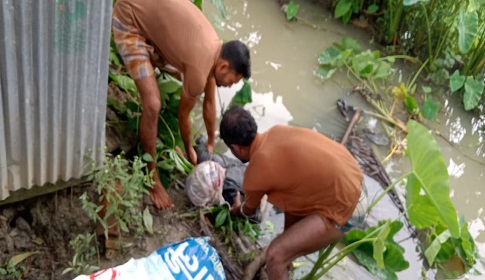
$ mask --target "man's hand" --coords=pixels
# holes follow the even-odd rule
[[[241,197],[240,192],[237,192],[237,194],[233,204],[231,207],[230,211],[231,215],[236,216],[241,216],[240,212],[241,202]]]
[[[207,146],[207,150],[211,153],[213,153],[214,149],[214,144],[213,143],[211,144],[208,143],[206,146]]]
[[[187,147],[187,151],[186,152],[188,161],[190,161],[194,166],[197,165],[197,154],[195,150],[192,146],[188,146],[190,147]]]

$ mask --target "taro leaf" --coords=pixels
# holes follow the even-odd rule
[[[460,230],[455,208],[450,199],[450,183],[446,165],[442,156],[439,146],[434,138],[428,132],[424,126],[413,120],[410,120],[407,125],[409,131],[407,137],[408,147],[406,151],[406,155],[410,160],[412,167],[413,175],[414,179],[407,182],[408,193],[411,188],[413,195],[408,196],[406,200],[411,199],[407,204],[412,206],[409,217],[411,222],[418,227],[418,225],[413,223],[417,220],[421,221],[419,227],[425,226],[429,227],[435,224],[435,219],[425,219],[421,217],[415,217],[418,215],[424,216],[430,214],[427,211],[430,206],[435,209],[440,220],[447,225],[452,236],[456,238],[460,235]],[[424,189],[426,200],[431,204],[427,205],[413,199],[419,197],[420,188]]]
[[[377,264],[373,256],[375,248],[371,240],[363,243],[356,248],[353,253],[361,264],[365,266],[369,271],[378,277],[378,279],[397,279],[395,272],[404,270],[409,267],[409,263],[403,257],[404,249],[397,243],[393,239],[394,235],[402,228],[402,222],[395,220],[391,222],[380,221],[378,226],[386,226],[380,230],[383,238],[380,239],[384,241],[385,250],[383,255],[384,269],[381,269]],[[375,231],[376,227],[368,227],[365,232],[357,229],[352,230],[344,236],[344,243],[349,244],[369,238],[375,237],[375,232],[373,236],[368,234]],[[387,233],[387,236],[384,238]]]
[[[450,78],[450,88],[453,93],[463,87],[466,77],[461,75],[460,76],[459,70],[455,70],[455,71]]]
[[[378,63],[375,56],[379,54],[375,52],[365,51],[352,57],[351,66],[351,67],[356,74],[363,78],[367,78],[368,77],[377,69]]]
[[[406,107],[411,114],[415,115],[419,114],[419,110],[420,111],[416,101],[415,102],[415,98],[412,95],[408,94],[407,94],[405,98],[405,103]]]
[[[355,53],[360,53],[361,51],[361,47],[359,43],[355,39],[348,37],[344,37],[341,44],[337,44],[337,46],[341,47],[344,50],[351,50]]]
[[[238,91],[232,99],[229,106],[236,105],[244,106],[245,104],[253,102],[252,101],[252,93],[250,84],[248,81],[244,79],[242,88]]]
[[[215,226],[216,228],[222,226],[225,222],[228,216],[228,211],[225,209],[221,209],[221,210],[216,217]]]
[[[352,11],[351,9],[352,7],[352,2],[348,0],[339,0],[335,8],[334,17],[337,18],[343,17],[345,15],[350,13],[351,15]]]
[[[425,251],[425,255],[429,265],[432,266],[434,262],[435,258],[440,250],[441,250],[441,244],[442,244],[448,241],[451,236],[449,230],[445,230],[432,241],[430,245]]]
[[[462,8],[460,12],[458,27],[458,43],[459,49],[462,54],[466,54],[470,50],[473,45],[475,38],[477,34],[478,26],[478,16],[476,11],[471,12],[467,12]]]
[[[425,101],[423,105],[423,117],[429,120],[433,120],[436,116],[439,110],[440,106],[440,102],[433,102],[432,98],[427,96],[426,95]]]
[[[329,66],[338,67],[341,65],[342,55],[342,51],[332,46],[322,51],[318,60],[319,64],[322,65]]]
[[[380,61],[378,65],[378,67],[373,76],[375,80],[376,79],[385,79],[389,76],[391,68],[391,65],[388,63],[384,61]]]
[[[151,234],[153,234],[154,233],[153,228],[153,217],[150,212],[148,207],[146,207],[143,213],[143,219],[144,225],[147,231]]]
[[[120,75],[110,71],[109,73],[109,77],[122,89],[126,91],[129,91],[134,93],[138,93],[134,80],[129,77],[124,75]]]
[[[293,0],[291,0],[288,5],[286,13],[287,19],[288,20],[292,20],[296,15],[299,9],[299,5],[294,3]]]
[[[336,69],[335,68],[331,68],[326,66],[321,66],[318,71],[318,75],[323,79],[327,79],[331,78],[331,77],[336,71]]]
[[[470,110],[476,107],[478,104],[480,100],[484,90],[484,86],[482,81],[479,79],[475,79],[471,76],[468,76],[465,82],[465,92],[463,97],[463,101],[465,109],[466,110]]]
[[[224,5],[224,1],[222,0],[212,0],[212,2],[216,7],[224,19],[225,17],[226,19],[227,13],[226,9]]]

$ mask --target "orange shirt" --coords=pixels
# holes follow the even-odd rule
[[[131,50],[138,58],[149,60],[148,51],[146,56],[140,56],[138,46],[144,48],[144,43],[148,44],[153,47],[164,63],[169,63],[184,74],[183,88],[190,97],[198,97],[202,92],[216,60],[220,54],[222,43],[213,27],[202,12],[190,0],[117,0],[113,12],[113,29],[119,31],[133,33],[133,36],[123,36],[128,40],[132,39],[133,43],[127,43],[132,50],[128,48],[121,54],[124,60],[129,59]],[[123,45],[123,42],[117,42],[117,45]],[[144,61],[137,61],[138,64]],[[143,37],[146,42],[142,42]]]
[[[318,214],[331,220],[342,226],[350,217],[355,208],[361,193],[361,183],[363,179],[363,175],[357,162],[344,146],[317,132],[304,128],[278,125],[263,133],[257,135],[250,148],[250,160],[246,170],[243,185],[246,205],[253,209],[257,208],[264,194],[268,194],[268,201],[285,212],[296,216],[306,216],[310,214]]]

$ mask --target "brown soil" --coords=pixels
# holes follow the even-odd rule
[[[88,183],[25,201],[0,207],[0,255],[1,265],[14,256],[28,252],[38,252],[22,262],[18,267],[18,271],[23,271],[21,279],[72,279],[75,275],[68,273],[62,276],[62,271],[70,266],[68,261],[72,261],[73,251],[69,243],[79,234],[94,233],[95,229],[95,223],[91,221],[81,206],[80,195],[85,192],[94,194],[92,183]],[[190,236],[200,236],[198,228],[198,221],[181,218],[179,214],[188,212],[190,205],[183,191],[174,189],[169,192],[176,206],[171,210],[158,210],[149,205],[153,218],[154,235],[146,233],[140,237],[130,236],[125,237],[135,245],[123,251],[119,251],[116,257],[110,260],[106,259],[102,251],[102,243],[97,246],[101,249],[99,261],[94,259],[91,264],[103,268],[115,266],[123,263],[130,259],[143,257],[160,247],[172,242],[180,241]],[[20,279],[14,276],[0,276],[3,279]]]

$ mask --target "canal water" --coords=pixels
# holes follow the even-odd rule
[[[336,108],[336,101],[341,97],[349,104],[371,110],[359,95],[349,93],[355,85],[345,73],[340,73],[324,82],[314,74],[318,67],[317,60],[321,51],[346,36],[354,38],[365,48],[378,49],[371,36],[361,29],[333,19],[330,13],[314,1],[295,1],[300,7],[297,21],[287,21],[276,0],[255,1],[233,0],[224,0],[227,10],[227,16],[224,20],[211,1],[205,1],[204,12],[214,25],[223,40],[240,39],[250,47],[252,62],[252,76],[250,81],[253,92],[253,101],[245,106],[256,118],[260,132],[276,124],[286,124],[311,128],[337,140],[341,138],[348,124]],[[458,96],[440,95],[442,107],[436,120],[429,125],[442,135],[435,137],[441,148],[451,179],[451,198],[460,216],[464,216],[470,225],[470,232],[475,240],[481,255],[485,257],[485,220],[484,207],[485,163],[484,132],[480,129],[485,123],[485,116],[463,111]],[[416,241],[408,237],[409,233],[404,229],[395,237],[406,250],[405,257],[410,264],[410,268],[398,274],[399,279],[422,279],[423,262],[416,250]],[[346,258],[326,275],[323,279],[376,279],[350,258]],[[368,223],[373,224],[378,220],[396,218],[399,212],[387,197],[371,211]],[[270,209],[263,227],[266,233],[260,242],[267,243],[282,230],[283,220],[281,215]],[[391,178],[395,179],[409,170],[407,159],[401,156],[391,158],[383,163]],[[226,108],[236,91],[242,87],[242,82],[230,88],[218,88],[218,112]],[[311,268],[310,257],[299,258],[296,263],[299,267],[295,270],[293,278],[298,279]],[[370,201],[383,190],[373,178],[366,177]],[[443,279],[433,271],[425,271],[429,279]],[[389,151],[376,147],[375,152],[383,159]],[[220,142],[215,149],[230,155],[225,146]],[[395,70],[404,76],[410,75],[407,68],[403,67]],[[464,276],[470,279],[481,279],[485,276]],[[367,118],[369,128],[376,122]],[[484,273],[483,267],[478,264],[477,269]]]

